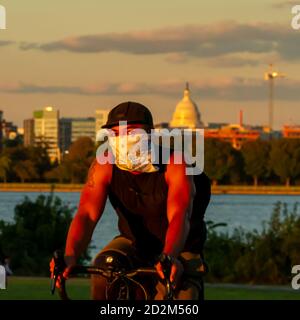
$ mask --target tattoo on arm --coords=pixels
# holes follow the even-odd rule
[[[87,182],[87,185],[92,188],[95,186],[94,173],[95,175],[97,160],[95,159],[91,165],[90,169],[89,167]]]

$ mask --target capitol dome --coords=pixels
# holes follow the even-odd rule
[[[190,98],[190,92],[188,82],[184,91],[184,96],[182,100],[177,104],[172,120],[170,123],[170,127],[177,128],[188,128],[192,129],[199,128],[203,128],[203,124],[201,120],[201,116],[197,106],[195,102]]]

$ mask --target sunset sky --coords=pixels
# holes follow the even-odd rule
[[[286,74],[286,78],[276,80],[275,127],[279,128],[284,124],[300,124],[300,32],[291,28],[291,8],[298,1],[266,0],[184,0],[148,1],[134,0],[122,1],[78,0],[74,1],[60,0],[43,1],[29,0],[0,0],[7,12],[7,30],[0,30],[0,110],[4,111],[5,118],[22,126],[23,119],[32,117],[32,111],[50,105],[59,109],[62,116],[92,116],[96,108],[109,109],[120,102],[130,100],[138,101],[150,107],[156,122],[169,121],[177,103],[182,97],[185,82],[189,81],[193,100],[197,103],[204,122],[237,122],[239,109],[243,109],[245,122],[252,124],[267,124],[268,88],[263,76],[270,62],[274,64],[274,68]]]

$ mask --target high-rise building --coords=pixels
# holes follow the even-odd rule
[[[91,117],[87,118],[73,118],[72,121],[72,128],[71,141],[72,143],[81,137],[90,137],[94,142],[95,140],[95,118]]]
[[[64,118],[60,119],[59,124],[59,133],[60,139],[59,137],[60,142],[59,144],[61,152],[63,153],[68,150],[71,144],[77,140],[82,137],[90,137],[94,142],[95,138],[95,118],[90,117],[88,118]]]
[[[34,119],[27,119],[23,121],[24,129],[24,146],[29,146],[34,145]]]
[[[12,122],[11,121],[9,122],[4,119],[2,119],[2,125],[1,123],[2,131],[2,138],[9,140],[11,140],[15,139],[17,135],[18,127]]]
[[[18,131],[18,127],[11,121],[6,121],[3,117],[3,111],[0,111],[0,151],[1,151],[5,142],[6,141],[10,140],[14,140],[18,138],[20,138],[22,139],[21,135]]]
[[[60,159],[60,154],[58,146],[59,128],[59,111],[55,110],[54,108],[49,106],[44,108],[43,110],[35,111],[33,115],[34,115],[34,141],[36,145],[40,144],[47,147],[49,156],[52,161],[57,160],[55,159]]]
[[[97,138],[97,133],[101,128],[101,126],[105,124],[107,122],[107,118],[108,116],[109,110],[104,110],[98,109],[97,111],[96,109],[95,126],[95,131],[94,133]]]
[[[59,121],[59,146],[61,153],[65,153],[69,148],[71,144],[72,124],[72,119],[70,118],[61,118]]]

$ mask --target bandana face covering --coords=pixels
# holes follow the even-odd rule
[[[109,137],[108,140],[110,147],[115,158],[115,163],[117,167],[123,170],[141,172],[145,172],[149,173],[158,171],[158,168],[151,164],[151,143],[149,134],[141,133],[137,133],[135,134],[129,134],[125,135],[113,136]]]

